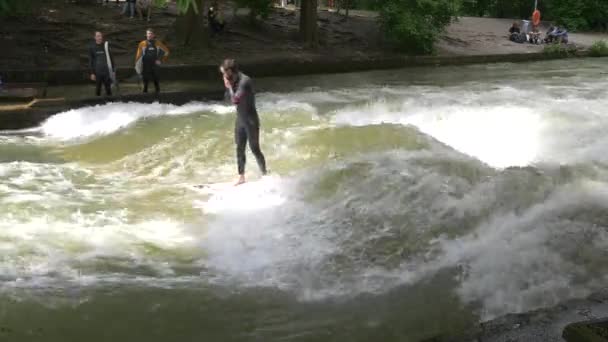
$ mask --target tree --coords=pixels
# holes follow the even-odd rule
[[[299,30],[301,38],[304,42],[306,46],[313,49],[318,47],[318,25],[317,23],[318,19],[317,10],[318,4],[318,0],[302,0],[300,7],[300,21]]]
[[[174,24],[177,40],[187,46],[209,46],[210,44],[209,30],[206,21],[205,15],[208,8],[208,0],[178,0],[178,9],[183,15],[179,16]]]
[[[349,0],[338,0],[337,3],[337,14],[340,14],[341,9],[344,8],[345,12],[345,17],[348,18],[349,16],[349,10],[351,6],[351,1]]]
[[[385,0],[380,12],[379,19],[386,38],[398,49],[405,52],[428,54],[434,52],[434,44],[447,25],[449,25],[459,9],[452,5],[451,0]]]
[[[0,0],[0,17],[8,16],[12,16],[27,15],[33,9],[32,0]]]

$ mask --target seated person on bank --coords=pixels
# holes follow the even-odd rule
[[[532,32],[529,32],[529,43],[534,44],[540,44],[541,42],[541,37],[540,39],[541,34],[539,29],[538,26],[533,26]]]
[[[556,26],[553,26],[547,31],[545,41],[547,43],[563,43],[567,44],[568,42],[568,31],[564,28],[560,28]]]
[[[554,38],[555,42],[560,43],[568,44],[568,31],[564,28],[558,28],[556,32],[554,34]]]
[[[519,24],[518,22],[513,22],[513,23],[510,29],[509,30],[509,38],[512,34],[516,33],[518,34],[520,33],[520,29]]]
[[[521,30],[518,23],[514,22],[512,26],[509,30],[509,40],[518,43],[525,43],[527,39],[527,37],[525,33],[521,33]]]

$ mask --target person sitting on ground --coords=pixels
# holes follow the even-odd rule
[[[545,40],[544,38],[545,43],[551,43],[553,42],[555,37],[554,36],[555,32],[557,32],[557,27],[555,26],[550,26],[550,27],[546,33],[545,36]]]
[[[540,44],[541,40],[540,36],[541,34],[539,30],[538,26],[533,26],[533,28],[532,32],[529,32],[529,43],[534,44]]]
[[[560,43],[568,44],[568,31],[564,28],[559,28],[554,34],[554,38],[555,42]]]
[[[545,41],[547,43],[563,43],[567,44],[568,42],[568,32],[565,28],[561,28],[557,26],[553,26],[547,31]]]
[[[509,30],[509,36],[510,36],[515,33],[520,33],[520,29],[519,24],[518,22],[513,22],[513,23],[510,29]]]
[[[515,22],[514,22],[512,26],[509,30],[509,40],[518,43],[524,43],[527,39],[526,35],[525,33],[521,33],[520,30],[519,23]]]

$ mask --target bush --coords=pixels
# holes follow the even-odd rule
[[[577,50],[575,46],[571,45],[553,44],[549,44],[544,46],[543,52],[544,54],[557,57],[572,57],[572,56],[576,55]]]
[[[242,8],[246,8],[250,9],[251,13],[251,19],[254,20],[259,16],[263,19],[266,19],[270,13],[273,5],[273,0],[237,0],[236,3],[238,7]]]
[[[33,0],[0,0],[0,17],[28,15],[27,14],[31,13],[33,7],[31,3]]]
[[[608,55],[608,43],[605,41],[597,41],[592,44],[592,45],[589,50],[590,54],[590,56],[595,57],[607,57]]]
[[[419,54],[431,54],[434,50],[434,44],[447,25],[449,25],[458,10],[453,1],[449,0],[385,0],[381,9],[379,18],[382,29],[388,41],[401,51]]]

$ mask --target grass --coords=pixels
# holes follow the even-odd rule
[[[571,45],[553,44],[548,44],[550,45],[545,45],[543,52],[544,53],[551,56],[562,57],[570,57],[576,55],[577,50],[575,46]]]
[[[608,55],[608,43],[605,41],[601,40],[593,43],[589,50],[590,56],[595,57],[607,57]]]

